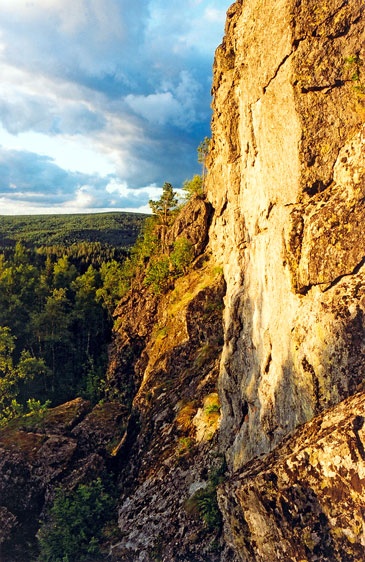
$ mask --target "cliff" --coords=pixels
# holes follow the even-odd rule
[[[362,227],[364,215],[364,94],[361,89],[365,81],[361,50],[364,43],[364,6],[362,1],[321,3],[321,8],[314,2],[291,2],[286,0],[274,4],[250,1],[233,5],[228,14],[225,40],[217,51],[213,90],[214,102],[213,139],[207,196],[215,209],[211,238],[213,253],[223,263],[227,289],[225,320],[225,338],[220,385],[223,404],[222,433],[230,443],[230,462],[236,470],[253,456],[269,450],[298,425],[354,392],[362,380],[364,367],[362,347],[364,233]]]
[[[0,506],[2,557],[7,562],[19,561],[29,542],[34,547],[39,518],[43,517],[58,485],[71,489],[109,470],[117,488],[119,536],[109,537],[108,558],[114,562],[180,561],[191,562],[359,561],[365,557],[365,450],[364,327],[365,109],[364,0],[281,0],[274,2],[250,0],[235,3],[228,11],[224,41],[217,49],[214,66],[212,135],[205,198],[195,196],[181,212],[165,240],[170,247],[181,235],[191,243],[194,256],[184,276],[172,278],[162,292],[152,292],[138,274],[129,293],[119,302],[107,376],[107,392],[104,402],[94,408],[81,399],[48,412],[40,422],[7,428],[0,433],[2,485]]]
[[[227,286],[224,317],[224,342],[219,383],[222,404],[221,443],[226,448],[229,469],[238,475],[220,494],[227,534],[241,560],[358,560],[365,543],[361,523],[353,530],[345,518],[352,499],[359,510],[364,508],[363,454],[353,454],[347,468],[346,435],[331,469],[320,459],[322,448],[335,455],[332,441],[339,426],[363,418],[363,402],[360,398],[347,402],[347,408],[330,410],[324,419],[331,430],[319,443],[302,441],[304,433],[296,433],[286,448],[276,450],[280,458],[272,467],[275,481],[277,462],[300,464],[300,468],[277,476],[288,492],[288,505],[298,504],[295,516],[277,510],[276,502],[283,498],[279,490],[271,503],[265,502],[264,486],[256,484],[268,473],[273,457],[255,463],[255,471],[263,473],[253,477],[246,465],[252,458],[271,452],[292,430],[362,389],[365,360],[364,349],[364,165],[365,136],[364,3],[358,0],[322,2],[285,0],[273,3],[251,0],[236,3],[228,10],[225,39],[216,52],[213,91],[213,134],[207,195],[215,210],[209,238],[214,256],[222,263]],[[326,528],[317,529],[317,543],[331,536],[331,548],[310,549],[306,542],[313,528],[303,522],[307,518],[317,519],[321,511]],[[300,448],[312,447],[310,455],[294,461],[284,457]],[[342,480],[341,491],[332,496],[342,517],[335,513],[327,491]],[[311,473],[317,483],[315,491],[305,474]],[[307,499],[302,503],[288,489]],[[231,504],[238,501],[238,511]]]

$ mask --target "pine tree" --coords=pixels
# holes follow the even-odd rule
[[[177,207],[178,203],[177,195],[170,183],[165,182],[162,188],[162,193],[161,198],[157,201],[150,200],[149,203],[153,213],[158,216],[161,225],[169,226],[172,213]]]
[[[205,180],[206,174],[206,163],[207,157],[209,153],[210,147],[210,139],[207,137],[205,137],[198,147],[197,152],[198,150],[198,162],[202,164],[202,181],[203,191],[204,189]]]
[[[161,239],[161,247],[162,253],[167,253],[166,238],[166,233],[168,226],[170,226],[172,221],[173,213],[177,208],[178,204],[178,200],[177,195],[170,183],[165,182],[162,188],[162,193],[161,198],[157,201],[150,200],[149,204],[152,210],[153,214],[157,216],[160,227]]]

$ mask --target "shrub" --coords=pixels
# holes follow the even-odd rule
[[[185,192],[185,196],[188,201],[193,195],[202,195],[203,193],[203,185],[202,176],[197,174],[190,179],[185,181],[182,188]]]
[[[223,482],[226,469],[226,464],[224,458],[220,465],[216,468],[210,471],[207,486],[196,491],[187,501],[185,505],[188,512],[198,515],[204,522],[209,531],[220,531],[222,523],[222,518],[217,499],[217,488],[219,484]]]
[[[151,287],[153,291],[157,294],[161,293],[164,288],[165,288],[169,274],[170,268],[169,260],[167,256],[162,256],[158,258],[152,259],[148,267],[144,281],[146,285]]]
[[[173,251],[170,256],[171,263],[173,267],[175,272],[179,275],[185,273],[188,267],[192,261],[194,257],[194,252],[192,243],[184,237],[179,237],[174,243],[174,247]]]
[[[58,489],[52,506],[49,511],[47,520],[41,527],[38,535],[40,548],[39,562],[77,562],[95,560],[101,560],[101,545],[105,536],[105,529],[112,518],[111,515],[115,507],[115,500],[107,490],[101,479],[99,478],[89,484],[81,484],[73,491],[66,492],[62,487]]]

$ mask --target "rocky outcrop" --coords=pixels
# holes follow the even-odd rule
[[[156,293],[143,282],[146,264],[141,264],[128,295],[121,300],[115,312],[114,340],[110,350],[105,399],[95,406],[80,398],[47,411],[14,420],[0,431],[0,557],[2,562],[23,562],[37,557],[37,534],[41,520],[47,520],[47,512],[60,485],[65,491],[72,491],[80,484],[88,484],[100,476],[111,478],[120,492],[119,511],[120,534],[110,531],[110,561],[157,561],[162,555],[171,560],[219,561],[222,548],[220,543],[221,519],[215,492],[225,469],[224,457],[218,450],[218,433],[220,421],[220,406],[217,388],[220,355],[223,342],[222,314],[225,285],[221,270],[206,250],[212,208],[202,197],[193,197],[176,218],[166,241],[171,249],[177,239],[184,238],[191,244],[193,261],[186,275],[177,278],[171,275],[163,291]]]
[[[299,426],[329,409],[325,423],[335,437],[338,424],[345,427],[362,417],[363,397],[340,404],[362,387],[364,372],[365,258],[363,224],[365,208],[365,132],[364,3],[360,0],[326,2],[283,0],[274,3],[250,0],[235,3],[227,13],[226,35],[216,54],[214,69],[212,138],[207,182],[208,197],[215,210],[210,235],[211,250],[222,264],[226,282],[224,342],[219,383],[222,412],[220,438],[232,473],[244,472],[221,489],[220,502],[224,511],[227,538],[241,560],[357,560],[363,546],[363,536],[345,516],[351,502],[365,503],[359,480],[364,460],[359,452],[349,460],[345,434],[338,438],[345,458],[327,467],[327,460],[304,462],[302,453],[289,456],[302,445],[303,435],[316,425],[308,425],[281,449],[276,447]],[[323,458],[313,442],[303,445],[311,458]],[[329,491],[328,469],[337,483],[344,481],[341,491]],[[283,467],[277,480],[266,479],[279,465]],[[329,434],[320,445],[334,451]],[[332,518],[329,501],[340,498]],[[295,541],[302,533],[300,548],[295,552]],[[353,445],[357,439],[349,428]],[[295,465],[298,470],[284,469]]]
[[[141,359],[144,365],[144,375],[134,399],[128,433],[117,452],[120,469],[121,497],[119,511],[119,525],[125,537],[112,548],[113,560],[124,561],[177,560],[220,561],[220,515],[216,513],[216,520],[207,524],[199,508],[199,499],[194,504],[194,495],[209,486],[212,471],[221,470],[224,460],[218,449],[217,436],[220,420],[220,407],[217,391],[217,381],[222,340],[222,303],[225,287],[221,274],[206,264],[176,282],[174,291],[161,298],[156,319]],[[215,489],[211,501],[215,501]]]
[[[365,397],[364,392],[349,398],[306,424],[289,439],[264,458],[258,458],[249,463],[239,475],[226,482],[219,492],[220,504],[226,524],[226,537],[243,562],[292,561],[312,560],[332,562],[355,561],[363,560],[365,551],[364,518],[365,492],[365,433],[364,429]]]
[[[123,429],[123,411],[118,403],[110,403],[92,408],[90,402],[80,399],[76,399],[41,414],[29,416],[12,422],[0,432],[0,520],[1,524],[0,541],[0,559],[4,562],[21,562],[32,559],[36,554],[36,537],[41,517],[53,498],[57,487],[61,486],[65,489],[71,490],[81,483],[87,483],[105,472],[109,462],[112,443],[121,436]]]
[[[157,295],[143,281],[143,263],[130,291],[117,306],[104,403],[94,408],[81,399],[52,410],[36,424],[12,425],[0,432],[0,535],[1,561],[18,562],[28,540],[33,545],[38,521],[58,485],[71,488],[98,475],[106,468],[114,472],[120,494],[118,512],[121,537],[110,539],[110,561],[239,562],[356,562],[364,558],[365,408],[364,379],[365,250],[363,226],[365,215],[365,105],[364,0],[279,0],[275,2],[247,0],[234,3],[227,13],[226,33],[214,63],[212,138],[205,186],[207,199],[194,197],[176,218],[171,230],[160,229],[166,251],[181,237],[190,242],[194,259],[183,277],[171,277]]]
[[[194,256],[197,257],[203,253],[208,241],[208,233],[212,215],[212,207],[201,197],[194,195],[187,203],[184,207],[184,211],[178,215],[168,234],[168,243],[171,248],[175,240],[182,236],[192,245]]]
[[[217,51],[213,89],[214,101],[213,132],[208,179],[208,197],[215,209],[210,239],[214,254],[223,264],[227,288],[225,316],[225,337],[220,384],[223,412],[222,439],[227,447],[230,466],[237,470],[254,456],[271,450],[293,429],[316,414],[352,394],[363,378],[364,240],[362,225],[365,210],[364,149],[364,75],[362,48],[364,44],[364,6],[361,0],[326,2],[280,0],[275,5],[255,0],[234,3],[228,13],[225,39]]]
[[[225,285],[220,268],[216,267],[212,257],[205,253],[211,208],[202,199],[194,198],[176,219],[168,235],[170,246],[180,235],[190,241],[194,249],[195,260],[186,275],[173,281],[169,290],[156,295],[137,281],[129,296],[121,303],[116,312],[117,320],[116,343],[108,375],[110,388],[118,381],[124,381],[125,369],[133,342],[143,342],[137,358],[131,362],[134,393],[126,435],[115,449],[115,462],[118,467],[121,496],[119,506],[119,525],[122,532],[122,540],[112,546],[111,555],[114,561],[187,560],[219,562],[222,547],[220,543],[221,521],[216,499],[217,474],[224,472],[224,456],[219,452],[217,438],[220,421],[220,406],[217,389],[220,356],[223,340],[222,314]],[[137,315],[136,310],[146,312]]]

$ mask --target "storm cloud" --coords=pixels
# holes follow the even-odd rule
[[[0,7],[0,60],[2,71],[0,93],[0,214],[36,212],[96,211],[100,209],[145,209],[149,198],[157,193],[164,181],[169,181],[177,188],[197,171],[196,149],[201,140],[210,133],[210,89],[214,49],[222,39],[225,13],[230,3],[222,0],[192,0],[185,2],[154,0],[51,0],[2,0]]]

